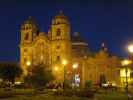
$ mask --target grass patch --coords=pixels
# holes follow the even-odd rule
[[[97,94],[96,93],[95,98],[97,98],[97,100],[128,100],[127,96],[125,94],[119,93],[114,92],[113,94],[113,92],[109,94]]]

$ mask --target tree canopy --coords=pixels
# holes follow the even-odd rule
[[[19,66],[18,64],[12,63],[0,63],[0,78],[4,80],[4,81],[7,80],[13,83],[14,83],[16,77],[20,77],[21,73],[22,75],[22,70]]]
[[[43,87],[49,82],[54,79],[54,78],[51,71],[47,69],[45,65],[41,64],[35,66],[33,66],[32,71],[31,73],[33,74],[29,74],[29,75],[25,77],[25,82],[27,83],[34,88],[38,88]]]

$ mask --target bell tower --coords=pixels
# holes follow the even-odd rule
[[[37,26],[35,22],[30,15],[29,18],[25,21],[24,22],[21,26],[20,32],[21,34],[21,44],[31,43],[33,40],[34,36],[36,36],[38,31],[38,30]]]
[[[50,28],[50,32],[48,34],[51,42],[49,43],[51,43],[50,47],[51,45],[50,50],[50,58],[52,69],[56,69],[54,68],[55,66],[58,67],[59,70],[62,70],[62,61],[65,60],[70,63],[71,61],[71,49],[70,34],[70,24],[67,17],[64,15],[62,11],[60,11],[59,14],[56,15],[52,20],[52,24]],[[56,76],[60,76],[59,81],[60,79],[62,80],[61,76],[63,76],[63,73],[59,73],[61,74]]]
[[[33,17],[30,17],[25,21],[24,22],[21,26],[20,31],[21,36],[20,34],[21,38],[20,43],[20,65],[23,70],[24,74],[22,75],[27,75],[27,71],[28,67],[31,67],[32,65],[33,53],[33,49],[32,45],[33,39],[37,36],[38,32],[38,28],[36,23],[35,22],[32,18]]]
[[[65,16],[64,15],[62,11],[60,11],[58,15],[57,15],[52,19],[51,32],[52,32],[51,35],[51,40],[62,40],[60,39],[66,40],[70,40],[70,24],[67,17]]]

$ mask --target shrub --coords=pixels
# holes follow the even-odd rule
[[[92,82],[89,80],[85,82],[85,89],[90,89],[92,85]]]

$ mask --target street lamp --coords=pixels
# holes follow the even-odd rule
[[[133,44],[132,44],[128,46],[128,51],[131,53],[133,53]]]
[[[66,80],[66,70],[67,60],[63,60],[62,62],[64,69],[64,88],[65,90]]]
[[[26,63],[27,66],[30,66],[31,64],[30,60],[29,62],[28,60]]]
[[[128,45],[128,52],[130,53],[130,57],[132,65],[132,67],[133,67],[133,50],[133,44],[129,44],[131,45]],[[133,72],[133,68],[131,69]]]
[[[130,74],[132,79],[133,75],[133,72],[132,74],[133,70],[133,44],[129,44],[131,45],[128,45],[128,52],[130,53],[131,65],[131,73]]]
[[[30,74],[32,74],[31,63],[29,60],[26,62],[27,69],[26,74],[32,75]]]
[[[122,66],[126,66],[130,64],[130,61],[126,59],[122,61]]]
[[[123,62],[122,60],[122,65],[125,66],[125,72],[126,82],[125,91],[128,96],[128,77],[127,73],[128,75],[128,70],[127,65],[131,64],[130,63],[130,61],[128,60],[124,60]]]
[[[54,70],[57,71],[59,70],[58,67],[55,67]]]
[[[73,70],[74,74],[73,72],[74,76],[73,74],[74,85],[75,87],[76,82],[75,78],[76,70],[78,67],[78,63],[74,63],[72,66],[73,68]]]
[[[65,61],[64,59],[62,62],[63,65],[66,65],[67,63],[66,59]]]
[[[72,67],[74,68],[72,69],[77,69],[78,67],[78,63],[74,63]]]

